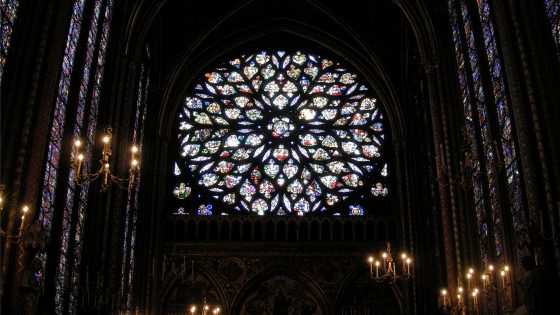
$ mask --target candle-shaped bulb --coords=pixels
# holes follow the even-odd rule
[[[406,261],[407,264],[410,264],[412,260],[409,258],[407,258]]]
[[[494,270],[494,266],[493,265],[489,265],[489,270],[492,271]]]
[[[135,145],[133,145],[131,149],[132,153],[134,153],[134,154],[138,152],[138,147]]]
[[[209,306],[207,305],[205,305],[204,308],[204,310],[207,310],[205,311],[209,310]]]
[[[504,267],[504,271],[508,272],[509,270],[509,266],[507,265],[505,266]]]
[[[109,163],[106,163],[105,166],[106,169],[109,169],[110,166]]]
[[[196,306],[193,305],[190,310],[190,312],[194,314],[196,311]]]
[[[472,294],[473,297],[476,297],[478,293],[477,291],[473,291]]]
[[[481,277],[483,281],[486,280],[486,274],[483,274]]]
[[[134,158],[131,162],[132,167],[136,167],[138,165],[138,161],[135,159]]]
[[[504,277],[506,273],[503,269],[500,273],[502,277]]]
[[[23,222],[25,218],[25,215],[23,215],[21,216],[22,224],[23,226]]]
[[[3,199],[1,195],[0,196],[0,206],[3,202]]]
[[[472,268],[470,268],[468,272],[469,274],[473,274],[474,273],[474,269]]]
[[[446,289],[442,289],[441,292],[442,295],[445,296],[447,295],[447,290]]]
[[[463,293],[463,288],[461,287],[459,287],[458,290],[459,293]]]
[[[104,136],[102,140],[104,142],[102,143],[108,144],[110,140],[110,137],[108,136]]]
[[[469,273],[465,276],[469,279],[471,279],[472,275],[472,274]]]
[[[477,295],[479,291],[479,290],[480,289],[476,288],[473,290]]]
[[[77,140],[75,140],[74,144],[76,148],[79,148],[81,146],[81,142],[78,138]]]
[[[23,206],[22,210],[24,214],[24,215],[28,212],[29,208],[26,204],[25,206]]]
[[[79,161],[83,161],[84,157],[84,155],[83,154],[79,154],[77,157]]]
[[[387,258],[387,253],[385,252],[383,252],[382,255],[383,258]]]
[[[374,257],[373,256],[369,256],[368,258],[368,262],[371,263],[375,262],[374,261]]]
[[[403,254],[402,252],[401,257],[403,260],[407,258],[407,256],[404,252]]]
[[[380,262],[378,261],[376,261],[375,264],[377,267],[380,266]]]

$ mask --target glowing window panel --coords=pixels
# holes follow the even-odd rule
[[[324,211],[358,190],[371,188],[373,196],[384,197],[389,192],[384,181],[388,170],[383,160],[384,120],[382,110],[368,88],[357,80],[358,76],[332,61],[313,54],[263,51],[253,55],[245,55],[223,64],[197,81],[193,92],[187,95],[178,115],[179,167],[190,170],[196,179],[194,183],[208,191],[214,198],[241,211],[263,214],[291,214],[302,215]],[[174,192],[177,199],[183,197],[185,190],[176,185]],[[375,183],[365,183],[365,178],[377,178]]]
[[[560,1],[556,0],[545,0],[546,13],[547,13],[549,19],[553,37],[557,47],[560,47]]]
[[[1,27],[0,34],[0,79],[2,78],[3,72],[7,57],[11,41],[11,37],[16,16],[17,9],[19,2],[16,0],[3,0],[2,3],[0,13],[0,23]]]

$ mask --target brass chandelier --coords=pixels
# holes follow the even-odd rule
[[[111,127],[107,127],[102,138],[103,147],[100,161],[100,167],[96,172],[90,173],[83,169],[82,165],[85,157],[82,151],[82,142],[79,138],[75,140],[73,148],[73,155],[72,166],[75,174],[73,179],[76,184],[83,186],[89,185],[89,183],[100,178],[102,179],[101,190],[103,192],[108,191],[107,190],[113,182],[119,187],[123,189],[131,189],[135,183],[135,177],[139,168],[139,161],[138,157],[139,151],[138,147],[135,145],[132,146],[130,151],[131,155],[129,173],[128,178],[121,178],[113,174],[111,170],[110,158],[112,154],[111,146],[112,134],[113,129]]]

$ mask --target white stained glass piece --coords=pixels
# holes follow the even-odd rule
[[[225,110],[225,113],[228,118],[234,120],[238,118],[241,112],[239,109],[235,108],[229,108]]]
[[[275,189],[273,184],[269,181],[267,180],[263,180],[259,187],[259,193],[266,197],[268,200],[271,196]]]
[[[381,172],[381,176],[386,177],[388,176],[387,165],[387,164],[386,162]]]
[[[303,187],[299,181],[295,180],[287,187],[287,191],[294,195],[298,195],[302,193],[303,191]]]
[[[324,120],[330,120],[334,119],[337,115],[337,110],[335,109],[326,109],[321,111],[321,115],[320,118]]]
[[[246,111],[247,118],[248,118],[253,121],[259,120],[263,118],[263,116],[260,110],[256,109],[251,109]]]
[[[301,120],[305,120],[309,121],[314,119],[316,115],[316,111],[315,111],[311,109],[304,109],[300,111],[299,115],[299,119]]]
[[[225,147],[228,148],[226,147],[234,148],[238,147],[240,143],[236,135],[232,135],[228,137],[225,142]]]
[[[260,144],[261,144],[261,139],[258,135],[254,134],[250,134],[247,138],[245,142],[248,145],[252,146],[256,146]],[[264,147],[263,148],[264,150]]]
[[[309,212],[310,208],[309,203],[304,199],[299,199],[294,205],[294,211],[300,213],[305,213]]]
[[[252,205],[252,211],[255,212],[260,215],[264,215],[265,213],[268,209],[268,205],[265,200],[260,199],[258,199],[254,201]]]
[[[326,188],[331,189],[335,189],[337,186],[337,178],[336,176],[328,175],[320,178],[321,181]]]
[[[344,176],[343,175],[342,179],[345,184],[350,187],[357,188],[360,183],[359,176],[355,174],[348,174]]]
[[[315,136],[311,135],[312,134],[307,134],[301,139],[301,143],[305,146],[314,146],[317,144],[317,140],[316,140]]]
[[[277,205],[278,207],[279,196],[277,193],[276,195],[271,202],[271,209],[270,209],[271,211],[276,209]]]
[[[214,102],[209,105],[206,110],[210,113],[215,114],[219,113],[221,108],[220,109],[220,105]]]
[[[324,97],[314,97],[312,100],[312,106],[318,108],[322,108],[326,106],[328,102],[328,99]]]
[[[230,189],[238,185],[240,182],[242,178],[241,176],[236,176],[228,175],[225,177],[226,187]]]
[[[235,194],[233,193],[229,193],[223,197],[223,201],[227,204],[229,205],[233,205],[235,202]]]
[[[252,197],[256,192],[256,188],[247,180],[245,180],[240,189],[240,195],[244,197],[246,201],[251,201]]]
[[[248,171],[251,166],[251,164],[243,164],[238,166],[237,167],[237,173],[241,174],[246,172],[247,171]]]
[[[332,172],[336,174],[339,174],[343,172],[347,172],[348,170],[345,166],[343,162],[338,161],[334,161],[327,164],[329,168],[331,171]]]
[[[253,66],[249,66],[244,68],[244,73],[248,79],[250,79],[258,72],[258,68],[257,68]]]
[[[214,164],[216,162],[211,162],[207,164],[200,169],[200,172],[205,172],[211,168]]]
[[[389,191],[388,190],[382,183],[378,182],[371,189],[372,194],[377,197],[380,196],[385,196],[387,195]]]
[[[284,165],[283,170],[284,173],[287,177],[289,179],[295,176],[298,170],[298,167],[294,164],[292,163],[294,162],[290,160],[287,164]]]
[[[264,166],[264,170],[266,174],[272,178],[275,178],[279,171],[279,166],[272,161],[274,160],[270,160],[268,164]]]
[[[283,198],[283,203],[287,210],[291,212],[291,205],[290,201],[286,195],[284,195]]]
[[[191,97],[187,97],[185,100],[185,104],[187,108],[194,109],[201,109],[202,107],[202,103],[200,99]]]
[[[183,154],[181,155],[185,156],[189,155],[190,156],[195,156],[199,153],[200,149],[200,145],[198,144],[188,144],[183,147]]]
[[[244,108],[249,102],[250,101],[249,98],[243,96],[241,97],[236,97],[234,100],[237,106],[241,108]]]
[[[181,171],[177,163],[175,161],[174,168],[174,175],[178,176],[181,175]]]
[[[212,124],[208,114],[204,113],[195,112],[193,113],[195,122],[200,123],[198,124],[210,125]]]
[[[201,185],[208,187],[212,186],[217,182],[218,178],[219,177],[214,174],[210,173],[207,173],[202,175],[202,179],[200,182]]]
[[[288,158],[289,157],[289,153],[287,149],[286,149],[281,145],[273,151],[273,156],[280,161],[282,161]]]
[[[282,95],[280,95],[273,100],[273,104],[279,109],[281,110],[286,107],[288,103],[288,99],[284,96]]]
[[[213,154],[217,152],[219,150],[220,146],[220,141],[208,141],[210,142],[206,142],[205,147],[206,152],[205,153]]]

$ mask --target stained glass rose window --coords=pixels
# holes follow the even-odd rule
[[[189,174],[191,183],[206,191],[224,206],[243,212],[289,214],[319,213],[333,207],[358,190],[367,190],[378,198],[387,195],[388,189],[382,180],[387,174],[387,166],[383,159],[384,123],[382,110],[368,88],[358,81],[358,76],[336,63],[313,54],[276,52],[262,52],[257,54],[240,56],[207,73],[196,84],[194,89],[185,99],[178,116],[179,161],[176,166],[175,175]],[[174,189],[178,198],[184,197],[187,190],[182,183]]]

